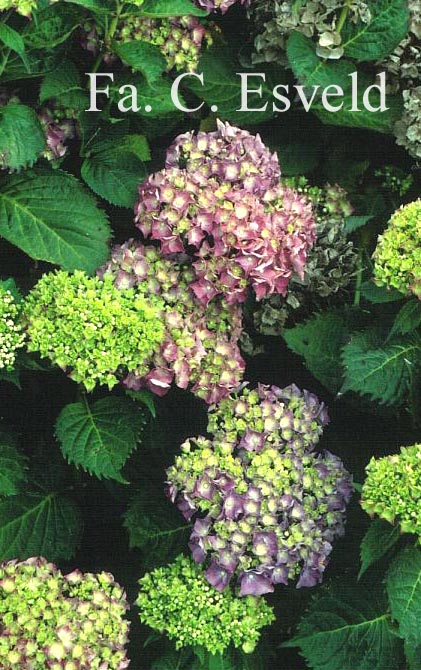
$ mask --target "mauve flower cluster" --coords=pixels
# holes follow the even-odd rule
[[[32,558],[23,562],[11,561],[0,565],[0,670],[15,668],[21,670],[123,670],[129,666],[125,648],[128,641],[129,623],[124,619],[128,606],[125,593],[109,573],[83,574],[77,570],[65,576],[52,564],[41,558]]]
[[[189,133],[178,138],[168,152],[165,169],[149,177],[139,188],[139,199],[135,207],[136,224],[144,236],[160,242],[163,254],[184,253],[192,257],[197,279],[192,288],[199,300],[206,305],[216,296],[222,294],[229,304],[244,302],[250,285],[259,299],[274,294],[285,294],[293,271],[302,277],[308,251],[315,241],[315,225],[310,202],[295,191],[279,184],[280,169],[277,157],[269,152],[259,137],[226,124],[219,123],[217,132],[199,133],[196,137]]]
[[[38,112],[38,116],[45,133],[47,147],[44,153],[44,157],[52,161],[64,157],[68,150],[67,143],[76,137],[76,123],[74,119],[65,117],[66,115],[50,108],[43,108]]]
[[[199,301],[192,289],[196,281],[195,272],[189,264],[182,263],[183,258],[165,258],[159,249],[130,240],[121,246],[114,247],[110,261],[98,273],[101,278],[113,275],[117,289],[135,288],[148,299],[152,296],[160,299],[163,306],[161,313],[165,334],[159,350],[153,357],[153,367],[146,376],[143,371],[132,371],[124,381],[126,386],[135,390],[145,387],[159,395],[167,393],[173,381],[179,387],[185,389],[191,385],[193,392],[208,403],[218,402],[240,384],[245,366],[238,347],[238,340],[242,330],[242,316],[240,307],[216,300],[206,307]]]
[[[140,40],[157,46],[165,58],[168,71],[174,68],[181,70],[195,71],[197,67],[202,48],[205,43],[212,44],[211,36],[197,18],[190,15],[158,19],[133,15],[125,19],[119,26],[115,38],[116,43],[122,43],[134,40]]]
[[[202,437],[186,441],[182,446],[182,453],[167,472],[168,494],[187,520],[196,517],[189,545],[195,562],[205,563],[207,581],[219,591],[223,591],[235,575],[240,583],[240,596],[261,595],[273,591],[275,585],[298,579],[297,587],[311,587],[320,582],[335,538],[344,533],[344,513],[352,491],[351,479],[340,459],[328,452],[317,454],[312,452],[328,419],[326,408],[314,395],[291,386],[284,389],[260,385],[256,390],[245,389],[211,409],[208,430],[213,436],[213,440]]]
[[[200,7],[205,9],[210,12],[221,11],[222,14],[226,13],[229,8],[236,3],[240,2],[238,3],[247,7],[251,4],[251,0],[195,0],[196,4]]]

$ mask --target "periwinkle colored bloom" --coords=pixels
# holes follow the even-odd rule
[[[201,568],[190,559],[180,555],[169,565],[146,574],[140,581],[140,592],[136,602],[139,608],[141,622],[160,632],[165,632],[169,638],[174,640],[177,649],[187,646],[196,646],[203,647],[212,654],[221,653],[231,644],[249,653],[253,651],[260,637],[260,629],[273,622],[275,618],[271,607],[261,598],[239,598],[225,585],[220,588],[225,579],[221,568],[210,566],[209,579],[216,584],[217,590],[210,586]]]
[[[128,642],[129,623],[125,618],[128,605],[124,591],[114,580],[113,576],[107,573],[83,574],[77,571],[65,576],[52,564],[41,558],[31,558],[24,562],[12,561],[0,565],[0,668],[7,670],[12,667],[21,670],[97,670],[125,670],[129,664],[125,648]]]
[[[399,454],[395,454],[378,459],[372,458],[366,468],[366,478],[363,486],[361,504],[364,510],[372,517],[376,515],[390,523],[399,525],[403,532],[417,535],[421,544],[421,516],[420,512],[421,496],[421,444],[408,447],[402,447]]]
[[[394,288],[404,294],[414,293],[417,297],[421,299],[421,248],[419,243],[421,231],[421,198],[400,208],[393,215],[384,233],[379,236],[377,245],[374,255],[374,275],[376,283]]]
[[[240,384],[245,366],[237,343],[242,330],[242,315],[239,306],[225,304],[225,300],[217,299],[207,306],[197,299],[192,288],[196,280],[194,268],[182,257],[167,257],[158,249],[131,240],[113,249],[110,262],[98,272],[100,278],[112,277],[117,288],[132,287],[147,299],[151,297],[162,302],[161,312],[164,335],[160,348],[151,361],[151,370],[144,373],[141,369],[131,371],[124,382],[127,387],[136,390],[144,387],[161,396],[167,393],[173,382],[180,388],[189,388],[208,403],[218,402]]]
[[[190,545],[194,559],[204,565],[206,579],[219,592],[238,581],[241,595],[260,595],[274,591],[274,585],[297,579],[297,588],[320,583],[335,538],[343,535],[346,506],[352,494],[351,478],[339,458],[326,451],[319,455],[313,451],[328,420],[326,408],[315,395],[292,386],[283,389],[260,385],[255,391],[245,387],[234,396],[230,396],[209,410],[208,432],[213,435],[213,440],[202,437],[186,441],[167,474],[171,500],[178,505],[186,517],[187,498],[189,518],[195,519]],[[250,445],[245,439],[251,432],[263,438]],[[203,490],[202,481],[208,484]]]

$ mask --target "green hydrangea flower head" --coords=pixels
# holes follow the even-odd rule
[[[394,213],[384,233],[380,235],[374,255],[374,276],[377,284],[392,287],[404,294],[414,293],[417,297],[421,297],[421,247],[419,242],[421,235],[421,198],[413,202],[403,206]]]
[[[180,555],[169,566],[158,568],[146,575],[139,581],[141,589],[136,603],[140,609],[140,621],[158,631],[165,631],[169,638],[175,641],[177,649],[187,646],[201,646],[212,654],[221,653],[231,644],[247,653],[251,653],[255,648],[260,636],[260,629],[274,621],[275,617],[272,609],[264,599],[251,596],[238,599],[230,589],[220,593],[214,590],[207,582],[200,567],[191,559]]]
[[[128,641],[129,624],[125,617],[128,605],[124,591],[109,573],[83,574],[77,570],[65,576],[54,565],[41,558],[31,558],[24,562],[12,561],[0,565],[0,670],[46,670],[125,670],[129,664],[125,648]]]
[[[17,351],[23,346],[25,339],[22,327],[19,321],[20,308],[15,296],[7,287],[6,282],[0,283],[0,371],[11,371],[15,363]]]
[[[109,390],[131,371],[144,376],[149,370],[149,366],[164,337],[164,330],[161,317],[162,301],[154,296],[146,298],[135,288],[121,290],[115,287],[112,277],[89,277],[79,270],[73,274],[63,271],[58,271],[43,276],[29,294],[24,304],[24,314],[29,342],[28,351],[36,351],[70,373],[70,377],[90,391],[97,385],[107,385]]]
[[[364,510],[371,516],[377,515],[390,523],[399,523],[402,532],[415,534],[419,536],[421,544],[421,445],[417,444],[409,447],[402,447],[400,453],[378,459],[372,458],[366,469],[366,479],[363,487],[361,504]]]
[[[34,9],[36,9],[37,5],[37,0],[0,0],[0,11],[6,11],[12,9],[16,10],[20,14],[24,16],[29,17]]]

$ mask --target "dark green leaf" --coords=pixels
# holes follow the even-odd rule
[[[389,55],[407,35],[409,18],[408,3],[404,0],[371,0],[368,4],[371,15],[371,20],[367,22],[354,22],[348,21],[345,25],[342,33],[344,52],[346,56],[361,61],[374,61],[379,60]]]
[[[333,588],[325,592],[312,603],[301,621],[296,637],[284,644],[283,647],[299,647],[311,670],[384,670],[399,669],[403,656],[403,646],[401,642],[391,630],[387,606],[383,594],[367,587],[356,588],[355,584],[338,584]]]
[[[334,113],[330,112],[320,105],[314,105],[312,108],[322,122],[329,125],[359,128],[363,128],[382,133],[390,134],[393,130],[394,125],[401,117],[403,113],[403,103],[401,95],[389,95],[387,98],[387,110],[382,112],[378,111],[373,112],[365,109],[359,101],[360,111],[351,111],[352,105],[352,99],[350,95],[346,95],[344,99],[344,104],[343,109]],[[377,107],[380,104],[374,99],[370,102]]]
[[[350,88],[352,82],[349,76],[355,71],[355,67],[352,63],[345,60],[336,61],[326,60],[319,57],[316,53],[316,44],[312,39],[307,37],[300,32],[293,32],[288,40],[287,51],[288,58],[294,73],[298,79],[300,84],[310,88],[314,86],[318,86],[322,89],[334,84],[341,87],[345,91]],[[331,115],[336,117],[336,113]]]
[[[342,394],[352,390],[361,395],[366,395],[382,404],[394,404],[398,405],[403,401],[410,386],[415,365],[419,359],[421,350],[419,339],[412,337],[408,337],[384,343],[383,339],[374,329],[354,334],[343,350],[342,360],[344,367],[345,380],[341,390]]]
[[[55,493],[51,493],[43,495],[17,495],[0,502],[0,562],[16,558],[22,560],[34,556],[42,556],[53,561],[60,559],[69,559],[73,556],[80,537],[81,523],[78,509],[71,500]]]
[[[346,218],[345,225],[345,231],[349,234],[362,227],[366,225],[369,221],[373,219],[373,215],[366,215],[364,216],[350,216]]]
[[[134,391],[130,389],[126,389],[126,394],[132,399],[141,403],[147,407],[149,411],[153,418],[156,418],[156,413],[155,400],[156,396],[147,390],[143,389],[138,391]]]
[[[362,294],[365,299],[372,303],[379,304],[398,301],[405,299],[405,295],[393,288],[389,288],[385,286],[378,286],[372,281],[367,281],[362,284],[361,291]]]
[[[12,496],[18,494],[22,484],[26,481],[27,477],[26,471],[27,465],[26,459],[16,447],[13,439],[0,431],[0,496]]]
[[[195,16],[205,16],[209,13],[206,10],[199,8],[194,3],[189,0],[145,0],[141,7],[141,14],[149,17],[160,18],[176,16],[192,15]]]
[[[0,40],[5,46],[19,54],[20,58],[25,58],[25,44],[23,39],[21,35],[10,26],[4,23],[0,23]]]
[[[412,332],[418,328],[421,324],[421,302],[417,299],[413,299],[406,303],[400,310],[395,320],[389,335],[389,338],[399,335],[404,335]]]
[[[399,554],[391,565],[386,578],[386,587],[393,619],[399,623],[399,632],[406,642],[414,646],[421,645],[420,613],[421,609],[421,552],[419,548],[413,547],[408,547]]]
[[[186,545],[191,528],[184,522],[182,517],[170,502],[166,499],[163,487],[150,485],[145,482],[142,487],[133,497],[124,517],[124,525],[129,533],[130,548],[136,547],[145,551],[145,566],[152,560],[155,566],[157,562],[164,564],[175,558]]]
[[[283,332],[283,336],[289,348],[295,353],[304,357],[305,364],[309,371],[331,392],[335,394],[339,391],[343,378],[343,372],[339,363],[341,350],[348,338],[351,330],[353,330],[359,321],[360,317],[358,311],[348,310],[333,310],[316,314],[307,321]]]
[[[44,134],[37,116],[33,110],[24,105],[12,103],[0,108],[0,165],[4,165],[12,170],[16,170],[22,167],[26,167],[36,161],[44,150],[46,142]]]
[[[132,208],[135,203],[139,184],[143,181],[147,173],[144,163],[135,154],[116,148],[117,149],[97,153],[85,159],[81,171],[81,175],[90,188],[97,194],[112,204],[118,206]]]
[[[91,274],[108,258],[108,242],[110,235],[109,225],[105,214],[97,208],[95,201],[75,178],[61,171],[33,171],[4,178],[0,193],[0,235],[32,257],[62,266],[65,270],[81,269]]]
[[[31,47],[37,49],[51,49],[65,42],[79,26],[82,19],[79,12],[73,7],[64,5],[64,2],[51,5],[37,14],[35,19],[28,22],[23,32],[23,37],[26,44]]]
[[[249,89],[262,87],[262,96],[255,94],[248,95],[248,109],[262,109],[267,102],[267,111],[238,111],[241,106],[241,82],[237,72],[248,72],[237,61],[234,53],[227,47],[215,44],[202,54],[198,67],[198,72],[203,73],[204,87],[196,77],[186,77],[184,81],[186,86],[202,100],[210,106],[217,105],[217,116],[223,120],[232,121],[239,125],[246,124],[261,123],[274,116],[272,109],[272,93],[261,77],[249,78]],[[192,107],[198,106],[192,103]]]
[[[127,460],[138,444],[146,421],[144,412],[129,399],[110,396],[96,402],[90,406],[87,401],[67,405],[59,415],[56,425],[56,432],[64,457],[71,463],[100,478],[113,479],[121,483],[128,483],[121,474],[121,470]]]
[[[61,63],[59,67],[45,76],[41,85],[40,92],[40,102],[42,103],[53,98],[59,104],[64,107],[70,107],[78,109],[85,109],[88,105],[88,97],[86,91],[82,89],[80,75],[75,65],[70,61],[66,60]]]
[[[377,519],[371,523],[367,532],[364,537],[360,548],[361,566],[359,574],[359,578],[376,562],[380,560],[398,541],[401,535],[399,526],[393,526],[381,519]]]
[[[124,63],[128,65],[136,71],[142,73],[150,84],[155,83],[166,69],[166,61],[158,47],[147,42],[135,40],[128,42],[123,42],[115,47],[116,52]]]

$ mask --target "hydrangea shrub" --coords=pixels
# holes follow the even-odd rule
[[[9,371],[13,369],[18,351],[23,347],[25,340],[25,335],[20,320],[20,306],[12,292],[7,287],[7,285],[0,282],[0,370],[4,370]]]

